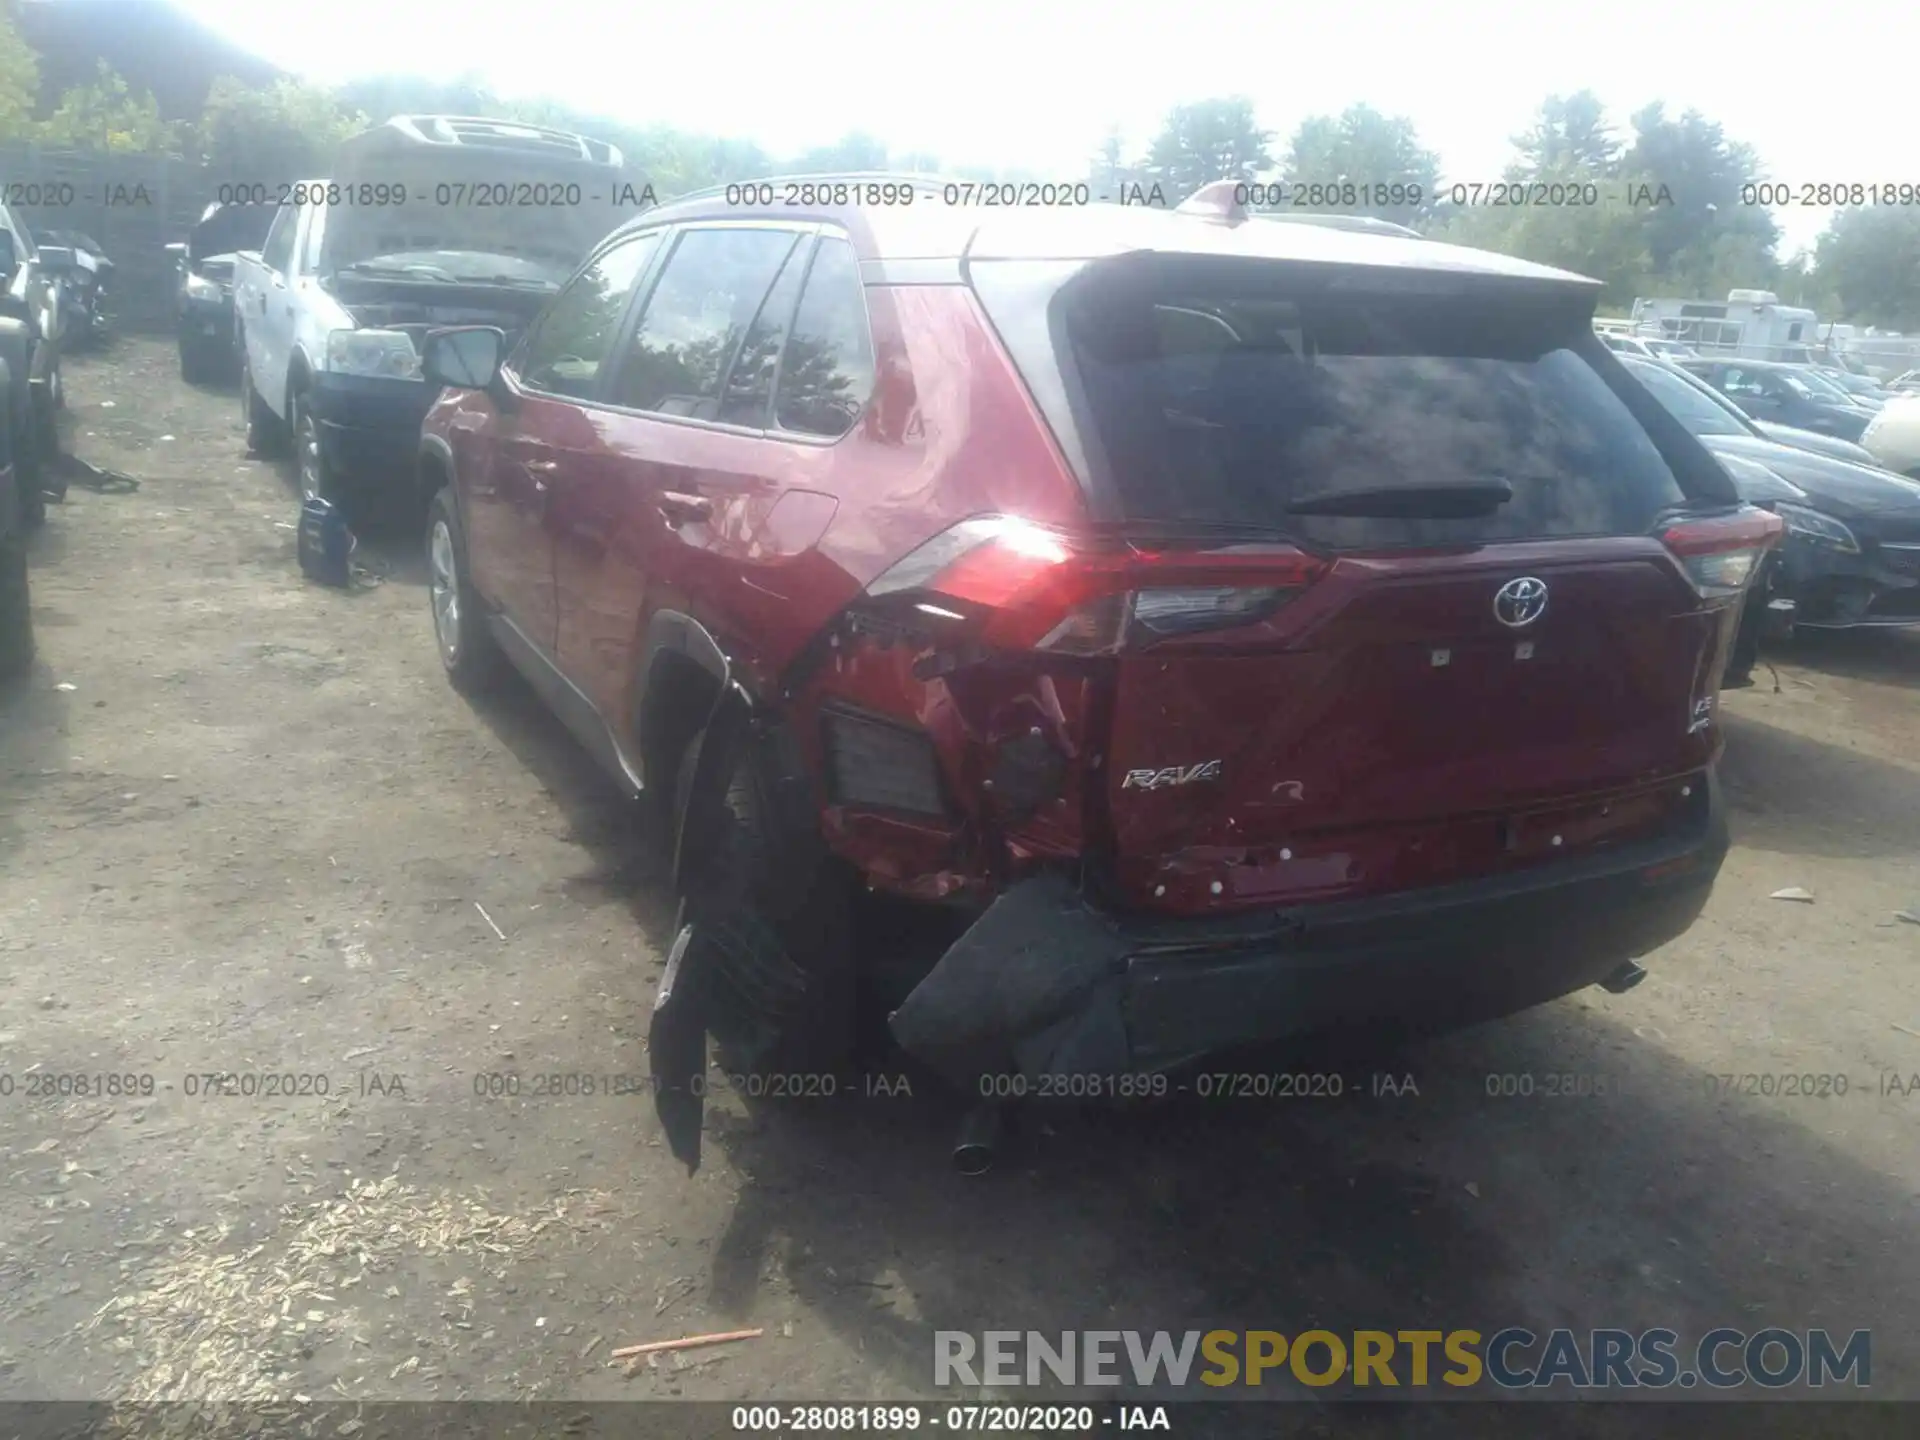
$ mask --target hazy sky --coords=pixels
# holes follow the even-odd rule
[[[280,65],[326,83],[389,71],[448,78],[472,71],[506,96],[552,94],[585,110],[751,139],[780,155],[864,129],[898,150],[930,151],[945,160],[1078,180],[1109,125],[1118,125],[1130,149],[1147,141],[1172,105],[1223,94],[1248,94],[1279,146],[1303,117],[1362,101],[1413,120],[1450,180],[1496,180],[1516,134],[1545,94],[1594,88],[1623,128],[1628,114],[1650,100],[1697,108],[1758,149],[1772,179],[1794,182],[1920,182],[1912,93],[1920,72],[1920,5],[1910,0],[1858,0],[1846,6],[1736,11],[1694,0],[1609,0],[1605,5],[1464,0],[1440,7],[1403,0],[1346,0],[1309,8],[1227,0],[1132,6],[1121,0],[968,0],[963,4],[829,0],[671,5],[568,0],[508,4],[479,0],[333,0],[318,6],[249,0],[180,0],[219,29]],[[1825,211],[1782,212],[1787,252],[1818,235]]]

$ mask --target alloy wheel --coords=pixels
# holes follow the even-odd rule
[[[460,613],[457,566],[452,536],[445,520],[437,518],[432,527],[429,549],[430,589],[436,634],[445,662],[451,665],[458,656],[460,640]]]
[[[296,401],[299,405],[295,440],[302,502],[323,497],[325,488],[322,472],[322,463],[317,426],[304,403]]]

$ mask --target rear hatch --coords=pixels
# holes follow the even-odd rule
[[[1080,457],[1101,542],[1124,547],[1125,585],[1084,605],[1059,634],[1108,665],[1113,699],[1104,795],[1111,868],[1127,897],[1150,907],[1214,908],[1429,883],[1535,861],[1657,828],[1714,755],[1713,704],[1741,585],[1778,523],[1735,508],[1723,474],[1625,378],[1591,332],[1591,290],[1579,284],[1185,257],[1130,256],[1091,265],[1052,301],[1048,326],[999,326],[1069,454]],[[989,314],[1018,287],[975,279]]]

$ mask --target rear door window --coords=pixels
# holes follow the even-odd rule
[[[725,380],[717,415],[719,421],[763,430],[770,423],[775,380],[806,269],[808,246],[795,246],[748,329]]]
[[[874,357],[857,260],[849,242],[832,236],[822,238],[810,270],[779,370],[776,418],[781,429],[827,438],[838,438],[849,430],[870,398],[874,382]]]
[[[743,227],[691,229],[682,234],[647,302],[610,389],[609,402],[624,408],[712,421],[720,417],[722,380],[800,236],[793,230]]]
[[[1367,548],[1644,532],[1684,492],[1652,439],[1580,351],[1594,343],[1587,320],[1564,306],[1505,310],[1500,300],[1275,291],[1270,282],[1242,291],[1218,284],[1086,293],[1063,314],[1084,401],[1080,404],[1128,518],[1269,523],[1333,548]],[[1484,482],[1507,481],[1513,497],[1490,515],[1450,518],[1294,514],[1293,502],[1337,492]]]

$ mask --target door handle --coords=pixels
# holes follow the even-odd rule
[[[712,501],[706,497],[682,492],[664,491],[659,498],[659,509],[670,526],[696,521],[704,522],[710,518],[712,513]]]
[[[530,459],[524,462],[526,470],[535,474],[550,474],[558,470],[558,462],[551,460]]]

